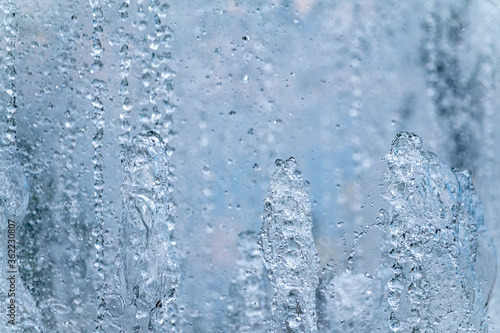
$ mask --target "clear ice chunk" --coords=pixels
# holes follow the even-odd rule
[[[421,138],[412,133],[401,131],[394,140],[390,152],[387,156],[388,165],[386,198],[393,206],[389,228],[391,236],[392,248],[389,255],[394,258],[392,278],[388,281],[389,292],[388,299],[391,309],[389,324],[392,331],[411,332],[487,332],[485,313],[487,301],[496,272],[494,265],[482,265],[478,267],[478,242],[488,245],[481,254],[481,259],[494,263],[494,251],[490,241],[483,231],[479,234],[476,230],[484,230],[482,207],[471,185],[470,176],[467,172],[455,172],[432,153],[423,150]],[[478,279],[478,272],[487,280],[486,284]]]
[[[168,173],[168,163],[165,144],[162,139],[157,133],[152,131],[135,136],[122,152],[123,175],[122,194],[121,248],[121,257],[124,286],[123,297],[125,301],[125,309],[123,313],[122,329],[127,332],[163,332],[175,330],[175,296],[179,283],[179,269],[173,247],[170,240],[170,231],[167,224],[169,210]]]
[[[316,291],[319,282],[318,277],[319,261],[312,234],[313,223],[311,213],[311,206],[308,193],[309,183],[303,179],[302,173],[298,170],[297,163],[293,157],[286,161],[276,160],[276,170],[271,178],[268,196],[264,201],[264,211],[263,224],[259,237],[259,241],[268,273],[275,290],[272,310],[273,314],[272,331],[277,332],[317,332]]]

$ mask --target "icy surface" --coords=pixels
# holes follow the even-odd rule
[[[471,185],[470,175],[465,172],[458,172],[461,183],[453,171],[433,154],[422,149],[422,140],[413,133],[401,132],[393,141],[390,154],[386,155],[389,168],[386,197],[393,207],[392,218],[389,226],[393,248],[389,255],[394,258],[393,277],[388,281],[389,291],[388,300],[392,310],[388,326],[394,331],[411,332],[417,331],[454,332],[464,331],[473,332],[488,331],[484,312],[492,286],[481,286],[481,281],[476,274],[477,250],[478,241],[489,244],[489,238],[482,231],[480,238],[477,232],[482,226],[482,207]],[[489,275],[489,282],[496,273],[496,266],[487,265],[478,268]],[[490,250],[482,253],[488,263],[493,262],[494,252]],[[481,287],[490,289],[483,291]]]
[[[123,325],[122,329],[127,332],[161,332],[174,331],[176,322],[175,313],[175,297],[179,282],[179,269],[173,247],[170,241],[170,233],[167,222],[169,210],[168,173],[168,162],[165,143],[157,133],[149,132],[135,136],[130,143],[125,146],[122,153],[123,174],[122,195],[123,214],[121,224],[121,245],[120,254],[124,288],[122,297],[125,302],[124,312],[118,309],[115,315],[121,318],[118,323]]]
[[[278,332],[284,331],[291,332],[317,332],[317,316],[315,304],[315,295],[318,284],[318,257],[312,234],[312,224],[311,207],[308,191],[309,183],[303,177],[294,158],[284,161],[276,160],[276,170],[271,178],[268,195],[264,202],[264,218],[259,240],[269,275],[274,286],[275,292],[273,303],[273,331]]]

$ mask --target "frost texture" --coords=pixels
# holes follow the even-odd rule
[[[472,187],[469,172],[454,172],[432,153],[423,151],[421,139],[413,133],[401,132],[392,143],[391,151],[387,158],[389,168],[386,197],[393,207],[390,229],[393,248],[389,253],[394,259],[393,270],[394,274],[388,283],[389,289],[388,299],[392,310],[389,322],[390,327],[393,331],[412,332],[487,332],[485,311],[496,271],[494,250],[484,232],[482,207]],[[478,243],[488,244],[485,248],[478,252]],[[485,285],[484,277],[488,277],[489,285]]]
[[[257,234],[251,231],[247,231],[238,234],[238,248],[240,256],[236,264],[236,268],[234,273],[234,277],[231,282],[230,291],[231,300],[228,310],[230,317],[230,330],[234,332],[268,332],[268,319],[270,318],[271,302],[269,295],[271,291],[269,282],[261,254],[257,245]]]
[[[259,241],[264,257],[269,276],[275,289],[275,294],[273,304],[273,331],[302,332],[317,332],[317,316],[315,304],[315,295],[318,284],[318,257],[312,234],[313,225],[308,191],[309,183],[303,179],[302,173],[298,170],[295,158],[291,158],[286,161],[276,160],[277,168],[271,179],[268,195],[264,202],[264,219]]]
[[[169,205],[168,182],[168,163],[164,142],[158,134],[153,131],[135,136],[129,145],[124,148],[122,158],[124,177],[122,187],[123,213],[121,231],[121,253],[123,277],[125,288],[123,298],[125,302],[125,310],[122,317],[123,327],[124,332],[164,332],[174,330],[175,324],[174,301],[179,282],[179,269],[170,239],[170,233],[167,223]],[[120,316],[122,311],[118,307],[116,316]]]

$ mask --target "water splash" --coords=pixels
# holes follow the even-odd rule
[[[270,287],[262,256],[257,245],[257,234],[251,231],[247,231],[238,234],[238,249],[240,254],[240,258],[237,262],[230,288],[230,294],[231,300],[228,309],[230,317],[230,325],[229,329],[234,332],[264,332],[268,331],[268,321],[271,308],[269,295]]]
[[[259,241],[269,276],[275,288],[275,294],[273,302],[273,331],[302,332],[317,332],[317,315],[315,306],[316,300],[315,292],[319,282],[317,277],[319,264],[317,253],[312,235],[313,224],[308,191],[309,183],[303,179],[302,173],[298,170],[297,163],[293,157],[286,161],[276,160],[276,170],[272,176],[267,197],[264,202],[264,218]]]
[[[392,218],[389,226],[393,248],[389,254],[395,259],[392,268],[394,274],[388,283],[391,311],[389,325],[392,331],[476,332],[486,330],[484,314],[474,310],[475,290],[480,289],[475,271],[474,241],[473,230],[477,229],[478,220],[482,220],[482,211],[477,201],[472,207],[470,198],[474,196],[470,185],[470,177],[460,175],[466,187],[465,193],[455,174],[449,167],[432,153],[423,151],[421,139],[413,133],[401,132],[393,141],[390,154],[386,155],[389,167],[386,197],[393,207]],[[484,300],[478,300],[484,311]],[[482,266],[492,275],[491,269]],[[479,319],[473,313],[484,316]]]
[[[168,163],[165,144],[158,134],[152,131],[147,133],[138,135],[122,150],[122,160],[124,177],[122,187],[122,199],[123,211],[121,231],[121,249],[122,273],[124,284],[123,298],[125,302],[125,307],[122,318],[123,330],[128,332],[137,331],[163,332],[176,331],[175,294],[179,284],[179,269],[173,247],[170,241],[171,236],[167,223],[169,205],[168,178]]]

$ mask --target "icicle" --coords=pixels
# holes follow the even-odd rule
[[[251,231],[247,231],[238,234],[238,249],[240,254],[240,258],[237,262],[233,278],[231,282],[230,292],[232,301],[229,306],[230,318],[231,331],[236,332],[268,332],[267,322],[270,317],[270,300],[268,297],[268,293],[270,285],[264,265],[262,256],[257,245],[257,234]]]
[[[137,329],[158,332],[174,331],[176,327],[175,320],[176,316],[174,304],[176,291],[179,283],[179,269],[170,239],[170,233],[167,223],[169,204],[168,179],[168,163],[165,144],[158,134],[152,131],[147,133],[138,135],[122,150],[122,160],[124,177],[122,187],[123,213],[121,231],[121,247],[122,273],[126,289],[124,297],[126,304],[123,320],[123,331],[131,332]]]
[[[394,331],[415,331],[456,332],[464,330],[478,331],[473,323],[474,295],[476,285],[474,259],[469,242],[463,236],[471,231],[459,230],[465,225],[470,223],[462,220],[470,220],[464,213],[464,208],[461,204],[462,199],[461,187],[457,178],[450,168],[433,154],[422,150],[422,140],[413,133],[401,132],[393,142],[390,153],[387,157],[389,167],[386,197],[393,206],[392,220],[390,226],[393,248],[389,253],[395,260],[392,268],[394,273],[388,284],[389,288],[389,303],[392,310],[388,326]],[[479,204],[472,207],[468,204],[468,210],[481,215]]]
[[[273,304],[273,314],[274,318],[273,331],[304,332],[317,332],[316,299],[315,295],[318,284],[318,269],[319,261],[312,234],[313,225],[308,191],[309,183],[304,180],[293,157],[286,161],[276,160],[277,168],[271,179],[268,196],[264,202],[264,219],[259,241],[264,257],[269,276],[275,288],[275,294]]]

